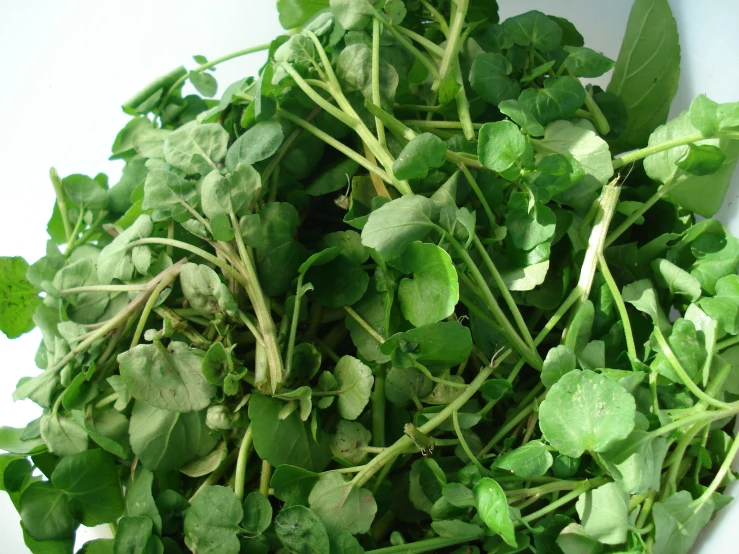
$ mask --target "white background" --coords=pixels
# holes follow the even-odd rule
[[[128,119],[118,106],[156,77],[181,64],[193,69],[192,54],[202,54],[211,59],[249,46],[268,42],[281,32],[273,0],[147,0],[28,0],[22,1],[0,0],[0,51],[3,55],[0,89],[0,121],[0,255],[21,255],[31,263],[44,254],[47,237],[45,230],[55,197],[48,179],[48,168],[54,165],[61,175],[107,173],[113,185],[120,175],[121,163],[107,160],[113,139]],[[739,48],[739,3],[730,0],[694,1],[671,1],[678,22],[683,53],[680,87],[673,111],[684,110],[695,95],[704,92],[717,101],[739,101],[739,74],[735,56]],[[534,8],[570,19],[585,36],[586,45],[616,59],[631,3],[627,0],[499,0],[502,18]],[[37,373],[33,358],[41,335],[35,331],[11,342],[0,335],[0,425],[23,426],[40,412],[30,401],[13,403],[10,395],[20,377]],[[734,551],[739,541],[739,510],[735,504],[721,512],[721,531],[711,531],[700,553]],[[3,552],[26,553],[18,525],[18,516],[6,495],[0,492],[0,526]],[[215,72],[221,91],[234,80],[255,74],[264,61],[264,52],[226,63]],[[736,214],[739,192],[736,179],[724,210],[719,215],[725,222]],[[739,218],[733,217],[733,233],[739,234]]]

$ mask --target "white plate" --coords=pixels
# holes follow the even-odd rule
[[[55,198],[48,180],[48,168],[55,165],[61,174],[106,172],[113,184],[120,174],[121,163],[107,161],[114,136],[129,118],[115,107],[155,77],[181,64],[192,67],[191,54],[203,54],[212,58],[252,45],[267,42],[282,32],[272,0],[221,0],[217,2],[164,0],[109,0],[103,3],[95,0],[38,1],[5,3],[0,21],[0,52],[4,53],[0,104],[4,112],[0,143],[3,200],[0,204],[0,254],[21,255],[32,262],[44,254],[46,224]],[[672,2],[680,31],[683,50],[682,76],[673,112],[683,111],[696,94],[705,93],[718,102],[739,100],[739,74],[734,56],[739,49],[739,3],[729,0],[706,2],[678,0]],[[631,4],[624,0],[500,0],[502,18],[534,8],[570,19],[584,35],[588,46],[616,58]],[[13,404],[10,395],[20,377],[36,373],[33,359],[41,335],[36,331],[12,342],[0,336],[3,366],[0,372],[0,424],[22,426],[39,415],[39,409],[29,401]],[[739,506],[729,505],[707,531],[701,553],[734,551],[739,541]],[[26,553],[18,524],[19,519],[6,494],[0,492],[0,520],[3,533],[3,552]],[[215,73],[221,88],[246,75],[255,75],[265,58],[261,53],[222,65]],[[735,179],[720,218],[738,235],[739,180]],[[98,537],[105,527],[91,532]]]

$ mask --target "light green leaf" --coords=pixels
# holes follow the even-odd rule
[[[498,109],[505,115],[506,115],[526,133],[534,137],[539,137],[544,136],[545,130],[533,113],[522,105],[516,100],[505,100],[498,105]]]
[[[333,14],[344,29],[349,30],[361,30],[366,26],[370,19],[372,13],[370,4],[364,0],[330,0],[330,7]]]
[[[736,275],[729,275],[719,279],[716,285],[716,293],[714,297],[710,298],[702,298],[698,304],[709,317],[717,321],[724,331],[732,335],[736,335],[739,331],[739,277]]]
[[[183,204],[192,205],[196,203],[198,196],[194,182],[187,180],[173,172],[163,169],[154,169],[147,174],[144,186],[144,200],[141,209],[148,210],[154,210],[154,220],[163,220],[170,217],[178,219],[189,213]]]
[[[402,180],[426,178],[430,169],[441,167],[446,161],[447,145],[438,137],[430,133],[422,133],[413,138],[403,149],[396,159],[393,165],[393,172],[398,179]]]
[[[312,408],[312,403],[311,399],[312,393],[311,388],[307,386],[302,386],[297,389],[287,392],[281,392],[278,394],[273,395],[273,397],[291,401],[297,401],[299,404],[299,409],[300,419],[305,422],[310,416]]]
[[[195,122],[191,122],[177,129],[165,139],[163,149],[165,160],[171,165],[187,174],[199,174],[203,176],[209,173],[219,163],[226,157],[229,135],[221,125],[216,123],[199,124]]]
[[[56,413],[47,413],[42,416],[40,424],[41,436],[44,441],[51,452],[60,456],[68,456],[85,451],[88,447],[88,435],[85,429],[75,422]]]
[[[115,279],[130,281],[133,277],[135,268],[131,257],[129,245],[133,241],[151,236],[153,229],[153,225],[149,215],[140,215],[131,226],[122,232],[109,244],[101,251],[97,261],[97,274],[101,284],[109,284]]]
[[[619,97],[626,107],[628,115],[628,127],[614,145],[614,151],[619,152],[645,146],[650,133],[666,120],[672,100],[677,90],[680,71],[680,50],[677,26],[667,0],[636,0],[632,6],[624,38],[612,77],[607,90]]]
[[[408,495],[414,507],[419,510],[430,513],[433,507],[435,502],[442,498],[443,487],[448,483],[444,472],[435,460],[431,458],[423,457],[413,462],[411,466],[410,479],[410,486]]]
[[[201,199],[203,211],[208,218],[212,219],[220,214],[229,215],[239,213],[247,209],[258,193],[261,187],[261,178],[258,172],[249,163],[239,162],[232,172],[224,177],[216,170],[210,172],[201,183]]]
[[[709,521],[714,511],[714,502],[710,499],[700,503],[695,503],[688,491],[683,490],[674,494],[662,502],[656,502],[653,507],[653,515],[656,531],[654,547],[655,552],[675,554],[688,554],[699,533]]]
[[[329,6],[329,0],[278,0],[277,7],[279,14],[279,20],[284,29],[288,30],[301,26],[312,18],[318,13]]]
[[[304,469],[285,464],[276,467],[271,479],[270,485],[274,492],[275,497],[285,503],[285,508],[295,505],[300,505],[307,506],[309,495],[314,485],[318,480],[319,474],[308,471]]]
[[[509,545],[515,547],[517,543],[515,536],[514,527],[508,511],[508,505],[504,491],[496,481],[488,477],[484,477],[478,481],[473,490],[476,505],[479,515],[488,528],[497,534]]]
[[[520,477],[527,478],[543,476],[553,464],[553,457],[545,445],[540,441],[534,440],[512,451],[497,457],[492,467],[507,470]]]
[[[154,474],[145,468],[141,468],[126,488],[125,505],[125,516],[145,516],[150,518],[154,524],[157,533],[161,533],[162,525],[162,519],[152,494],[152,488],[154,480]]]
[[[396,406],[403,407],[415,399],[425,398],[433,389],[433,382],[415,368],[393,368],[387,373],[385,385],[385,393],[388,400]]]
[[[252,165],[269,158],[277,152],[284,140],[283,129],[281,123],[275,120],[269,120],[258,123],[249,129],[235,141],[229,148],[225,158],[226,169],[231,172],[236,171],[239,164]]]
[[[527,144],[526,138],[521,132],[517,125],[506,120],[493,123],[485,123],[479,132],[478,155],[481,163],[487,167],[499,173],[507,170],[519,163],[526,150]]]
[[[565,59],[564,64],[571,74],[577,77],[599,77],[614,67],[615,62],[609,58],[589,48],[585,47],[565,46],[564,50],[570,55]]]
[[[544,52],[554,50],[558,48],[562,39],[562,31],[559,25],[554,21],[541,12],[534,10],[506,19],[503,23],[503,27],[507,33],[517,45],[525,47],[532,46],[538,50]]]
[[[680,294],[686,297],[692,301],[696,301],[701,295],[701,287],[699,281],[692,275],[678,266],[665,259],[660,258],[654,260],[651,265],[656,277],[660,280],[662,285],[667,287],[672,294]]]
[[[355,487],[345,480],[342,474],[334,472],[325,472],[319,479],[310,494],[309,501],[310,507],[321,519],[329,533],[345,531],[354,534],[360,534],[368,532],[377,511],[377,506],[371,492],[367,489]]]
[[[344,419],[353,420],[359,417],[369,401],[374,381],[371,369],[357,359],[351,356],[343,356],[336,365],[333,373],[338,383],[339,389],[339,395],[337,401],[339,412]]]
[[[410,243],[422,239],[431,232],[434,227],[433,221],[438,210],[436,204],[431,200],[419,195],[411,195],[402,197],[387,203],[371,213],[362,231],[362,244],[378,251],[383,258],[387,260],[393,259],[400,255]]]
[[[226,459],[228,455],[228,451],[226,442],[222,440],[211,452],[188,463],[180,468],[180,472],[190,477],[196,478],[207,475],[215,471]]]
[[[581,520],[583,527],[589,536],[605,544],[620,544],[625,542],[630,525],[628,512],[629,504],[629,495],[625,492],[615,483],[608,483],[596,489],[592,489],[580,495],[576,504],[577,512]]]
[[[194,552],[205,554],[237,554],[240,550],[240,544],[238,539],[239,525],[243,517],[243,510],[241,504],[231,488],[219,486],[210,486],[203,489],[193,500],[184,520],[185,543]]]
[[[215,394],[215,389],[205,378],[201,369],[204,352],[190,347],[185,343],[172,341],[167,349],[158,341],[153,344],[141,345],[119,355],[118,360],[121,375],[132,396],[157,408],[178,412],[185,412],[201,410],[207,407]]]
[[[259,492],[253,492],[246,496],[243,506],[243,520],[241,524],[242,528],[250,535],[258,535],[266,531],[270,524],[272,519],[272,507],[269,499]]]
[[[356,466],[363,465],[369,454],[361,449],[370,445],[371,437],[371,433],[361,423],[342,420],[337,425],[336,432],[331,441],[331,450],[334,456],[341,458]]]
[[[325,527],[317,515],[308,508],[303,506],[293,506],[282,509],[275,519],[275,532],[280,543],[292,554],[329,554],[329,537]]]
[[[541,376],[542,383],[549,389],[562,377],[576,368],[577,360],[573,351],[565,345],[559,345],[549,350],[545,359]]]
[[[627,438],[614,444],[611,448],[601,454],[604,463],[615,480],[624,491],[631,494],[642,494],[649,490],[656,491],[660,489],[660,479],[662,468],[668,445],[666,439],[660,437],[649,440],[643,440],[648,437],[648,432],[635,429]]]
[[[235,310],[236,305],[228,287],[220,279],[214,270],[203,264],[186,263],[182,267],[180,273],[180,282],[184,297],[188,300],[189,306],[204,315],[209,316],[226,311]]]
[[[16,338],[34,328],[33,315],[35,309],[41,302],[36,289],[25,277],[29,267],[26,261],[21,257],[0,257],[0,330],[10,339]]]
[[[544,87],[540,89],[528,88],[522,92],[518,99],[519,103],[532,113],[541,124],[545,125],[555,120],[563,120],[572,118],[585,100],[586,93],[581,83],[574,77],[550,77],[544,81]]]
[[[547,397],[542,403],[539,410],[540,426],[545,439],[560,452],[570,457],[580,457],[584,451],[603,452],[619,440],[626,438],[634,428],[635,400],[619,383],[589,370],[582,371],[574,370],[564,376],[550,388]]]

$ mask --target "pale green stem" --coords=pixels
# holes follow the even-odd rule
[[[72,237],[72,228],[68,214],[68,208],[66,202],[66,196],[63,189],[62,181],[59,177],[56,169],[52,167],[50,170],[50,178],[56,195],[57,203],[65,232],[66,240],[69,241]]]
[[[613,160],[613,168],[617,169],[644,158],[670,149],[694,143],[705,139],[704,135],[700,132],[689,135],[680,137],[650,146],[631,152],[619,156]]]
[[[439,75],[432,85],[432,91],[437,92],[453,65],[457,60],[458,53],[461,46],[461,36],[462,28],[464,24],[469,4],[469,0],[456,0],[456,9],[451,24],[446,47],[440,63]]]
[[[537,511],[522,518],[521,522],[528,523],[556,510],[561,507],[576,499],[585,492],[609,482],[609,479],[605,477],[596,478],[584,481],[581,485],[571,492]]]
[[[733,441],[733,442],[726,457],[708,488],[703,493],[695,502],[699,505],[704,504],[721,485],[726,476],[730,470],[733,462],[739,451],[739,432]]]
[[[262,460],[262,469],[260,477],[260,492],[263,496],[268,497],[269,495],[269,488],[271,477],[272,471],[272,467],[267,460]]]
[[[378,107],[382,106],[381,98],[380,79],[380,64],[381,66],[380,52],[381,24],[379,20],[373,19],[373,39],[372,62],[372,95],[373,101]],[[383,147],[387,146],[384,126],[381,120],[377,117],[375,118],[378,140]]]
[[[455,411],[452,416],[453,425],[461,447],[472,463],[480,469],[482,475],[486,475],[488,471],[481,463],[474,454],[467,443],[462,433],[458,419],[458,412]]]
[[[372,336],[378,343],[383,344],[386,340],[373,328],[352,308],[348,306],[344,306],[345,311],[362,326],[364,330]]]
[[[601,252],[598,256],[598,265],[616,305],[624,327],[624,332],[627,345],[627,352],[633,359],[637,359],[637,353],[631,325],[626,307],[617,285],[609,269],[604,256]]]
[[[160,295],[166,287],[170,286],[180,272],[176,273],[170,274],[166,280],[162,280],[154,289],[147,301],[143,309],[133,336],[130,348],[133,349],[138,343],[142,334],[143,334],[146,322]]]
[[[240,503],[244,498],[245,477],[249,451],[252,443],[252,433],[251,426],[249,425],[242,440],[238,455],[235,473],[234,492]]]

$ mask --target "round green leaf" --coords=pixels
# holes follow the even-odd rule
[[[309,500],[310,507],[320,518],[324,524],[327,531],[332,534],[336,532],[345,531],[354,534],[360,534],[368,532],[378,509],[373,496],[369,489],[353,487],[342,474],[335,472],[327,472],[322,475],[310,493]]]
[[[36,482],[28,486],[21,495],[18,509],[26,531],[37,541],[58,540],[74,536],[75,531],[79,524],[71,514],[66,493],[53,487],[50,482]]]
[[[543,51],[550,51],[558,48],[562,39],[562,30],[558,24],[541,12],[534,10],[506,19],[503,23],[504,29],[517,45],[526,47],[531,45],[538,50]]]
[[[538,477],[543,476],[553,464],[553,457],[545,445],[540,441],[534,440],[512,451],[498,457],[494,462],[493,467],[509,471],[517,476],[525,478]]]
[[[480,162],[487,167],[498,172],[503,172],[515,165],[525,153],[526,147],[526,138],[515,123],[508,121],[501,121],[497,122],[484,124],[479,133],[478,152]]]
[[[252,492],[246,498],[243,505],[243,520],[241,526],[249,535],[258,535],[264,532],[270,525],[272,518],[272,507],[269,501],[264,495],[259,492]]]
[[[509,77],[512,71],[511,62],[501,54],[497,53],[483,53],[474,58],[471,68],[469,78],[471,87],[485,101],[496,106],[502,102],[517,98],[520,92],[520,86],[517,81]]]
[[[422,133],[413,138],[403,149],[396,159],[393,165],[393,172],[397,178],[402,180],[426,178],[430,169],[441,167],[446,161],[447,145],[438,137],[430,133]]]
[[[301,506],[293,506],[282,509],[275,519],[275,532],[280,543],[292,554],[329,554],[329,537],[325,527],[317,515],[308,508]]]
[[[359,423],[342,420],[337,425],[336,432],[331,441],[331,450],[333,455],[348,461],[353,465],[357,466],[362,464],[368,456],[367,452],[360,450],[364,447],[369,446],[371,438],[371,432]]]
[[[351,356],[343,356],[339,361],[333,372],[339,386],[338,407],[340,415],[348,420],[355,420],[362,412],[369,401],[374,381],[370,368],[357,359]]]
[[[243,510],[240,502],[231,488],[219,486],[209,486],[200,492],[193,500],[184,520],[185,543],[194,552],[205,554],[237,554],[240,549],[240,544],[238,539],[239,525],[243,517]]]
[[[626,438],[633,429],[636,409],[634,397],[627,392],[619,383],[589,370],[582,371],[574,370],[564,376],[550,388],[546,398],[542,403],[539,410],[540,427],[545,439],[560,452],[571,457],[580,457],[584,451],[600,452],[605,451],[617,441]]]

